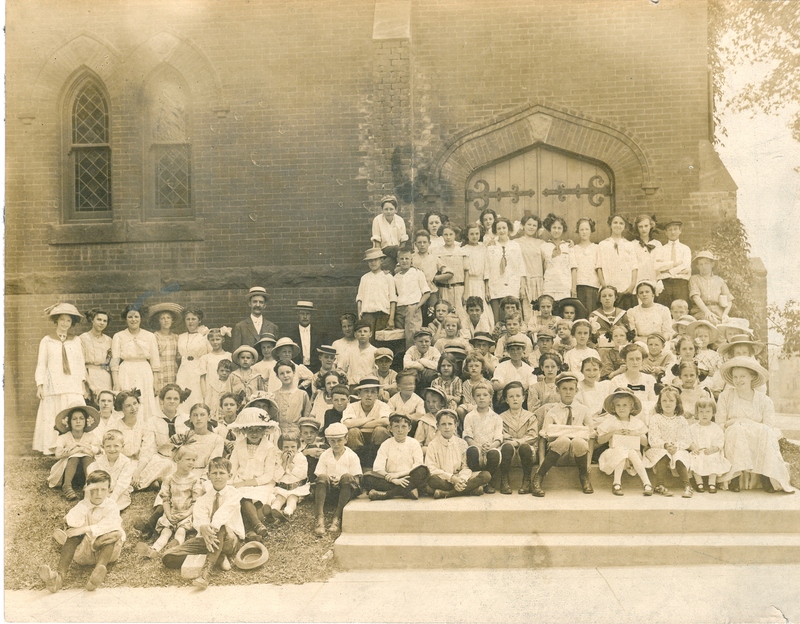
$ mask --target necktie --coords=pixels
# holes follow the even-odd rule
[[[171,437],[170,438],[176,434],[175,424],[175,420],[169,421],[171,420],[166,420],[166,422],[168,426],[168,437]]]
[[[505,246],[502,246],[502,257],[500,263],[500,271],[504,274],[506,270],[507,266],[506,250]]]
[[[220,506],[221,502],[221,496],[219,492],[217,492],[212,507],[211,518],[212,520],[214,516],[218,510]]]
[[[646,389],[644,384],[632,385],[634,384],[628,384],[627,387],[632,391],[639,391],[644,392]]]
[[[671,242],[671,262],[675,263],[676,259],[676,246],[675,241]]]
[[[66,336],[58,336],[61,342],[62,350],[62,368],[64,375],[70,375],[71,371],[67,354],[65,347]]]
[[[571,406],[566,406],[568,413],[567,423],[566,423],[568,426],[573,424],[573,415]]]

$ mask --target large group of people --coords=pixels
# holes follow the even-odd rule
[[[127,306],[121,313],[127,327],[110,338],[104,333],[111,315],[104,308],[81,313],[69,302],[48,309],[55,331],[41,340],[36,375],[39,408],[32,448],[56,459],[47,481],[71,502],[83,498],[66,516],[67,529],[55,531],[63,549],[57,571],[43,564],[38,573],[51,592],[60,588],[71,562],[95,565],[87,589],[103,585],[107,564],[116,560],[125,539],[120,517],[135,491],[159,488],[151,516],[137,520],[138,553],[176,569],[192,554],[209,555],[196,586],[207,587],[213,568],[238,562],[240,541],[258,544],[269,534],[268,523],[289,521],[303,498],[313,497],[317,535],[340,532],[344,506],[363,491],[370,500],[512,493],[510,474],[516,460],[523,470],[519,495],[545,496],[545,475],[557,463],[574,463],[582,492],[592,494],[591,464],[613,477],[612,494],[623,495],[622,474],[638,475],[644,495],[673,496],[666,483],[670,472],[680,479],[683,497],[720,488],[793,492],[766,388],[768,373],[756,359],[765,346],[754,337],[747,320],[730,316],[734,300],[724,280],[712,271],[718,259],[706,249],[693,254],[680,240],[682,222],[674,220],[659,228],[653,216],[639,215],[631,228],[622,214],[611,215],[609,238],[595,244],[593,219],[579,218],[570,239],[568,223],[558,215],[526,216],[515,223],[489,210],[462,229],[437,212],[428,213],[411,241],[394,196],[385,196],[372,227],[372,246],[363,257],[369,269],[360,281],[353,310],[338,313],[342,335],[333,341],[321,329],[313,301],[297,301],[297,323],[284,332],[265,317],[267,289],[253,286],[247,294],[250,315],[233,326],[205,327],[202,309],[170,303]],[[85,317],[92,328],[76,337],[72,331]],[[325,521],[326,500],[335,507],[330,522]],[[664,245],[653,236],[658,228],[667,235]]]

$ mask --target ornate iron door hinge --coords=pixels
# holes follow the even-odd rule
[[[600,206],[604,200],[604,196],[610,197],[612,193],[610,185],[605,183],[604,179],[600,175],[595,175],[589,179],[587,188],[579,185],[573,188],[567,188],[564,183],[559,184],[556,189],[546,189],[542,191],[542,195],[547,196],[557,195],[560,202],[565,200],[568,195],[574,195],[579,198],[583,195],[587,195],[589,203],[596,207]]]
[[[484,180],[477,180],[474,185],[475,190],[467,190],[467,201],[474,201],[475,209],[482,210],[489,206],[489,199],[495,199],[499,202],[506,197],[510,197],[513,204],[518,202],[521,197],[532,197],[536,194],[534,190],[524,190],[520,191],[518,185],[512,185],[510,191],[504,191],[499,187],[494,191],[489,190],[489,184]]]

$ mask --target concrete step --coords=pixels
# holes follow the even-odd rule
[[[728,564],[778,564],[800,562],[800,535],[796,533],[748,535],[733,533],[712,534],[706,533],[616,535],[594,534],[499,534],[495,533],[465,534],[418,533],[402,534],[342,534],[334,545],[338,564],[345,569],[377,569],[571,567]]]
[[[417,501],[399,500],[375,502],[363,499],[354,500],[344,509],[344,534],[399,534],[422,533],[480,534],[484,533],[529,535],[542,533],[615,534],[716,533],[800,533],[800,496],[752,491],[737,493],[722,491],[712,495],[695,493],[692,499],[682,499],[678,490],[671,499],[660,496],[644,497],[638,484],[631,483],[622,497],[612,495],[609,489],[598,490],[592,495],[562,489],[552,490],[543,498],[514,494],[509,496],[498,494],[437,500],[423,498]]]

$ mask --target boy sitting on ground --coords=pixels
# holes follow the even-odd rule
[[[241,493],[228,483],[232,476],[232,466],[230,461],[221,457],[211,458],[208,467],[208,476],[212,487],[194,504],[192,524],[198,535],[165,552],[161,559],[165,567],[173,569],[180,569],[188,555],[207,554],[208,556],[201,575],[192,581],[194,586],[203,589],[208,587],[212,570],[218,565],[223,570],[230,570],[231,566],[229,559],[236,553],[240,542],[245,535],[240,506]]]
[[[98,470],[88,474],[84,491],[84,499],[69,511],[65,518],[68,528],[66,532],[66,540],[62,547],[58,566],[55,572],[46,564],[40,565],[38,571],[48,590],[53,594],[62,588],[64,579],[73,560],[79,565],[95,565],[86,585],[87,590],[92,591],[103,585],[107,572],[107,565],[119,558],[125,539],[119,509],[109,496],[111,477],[106,471]]]

